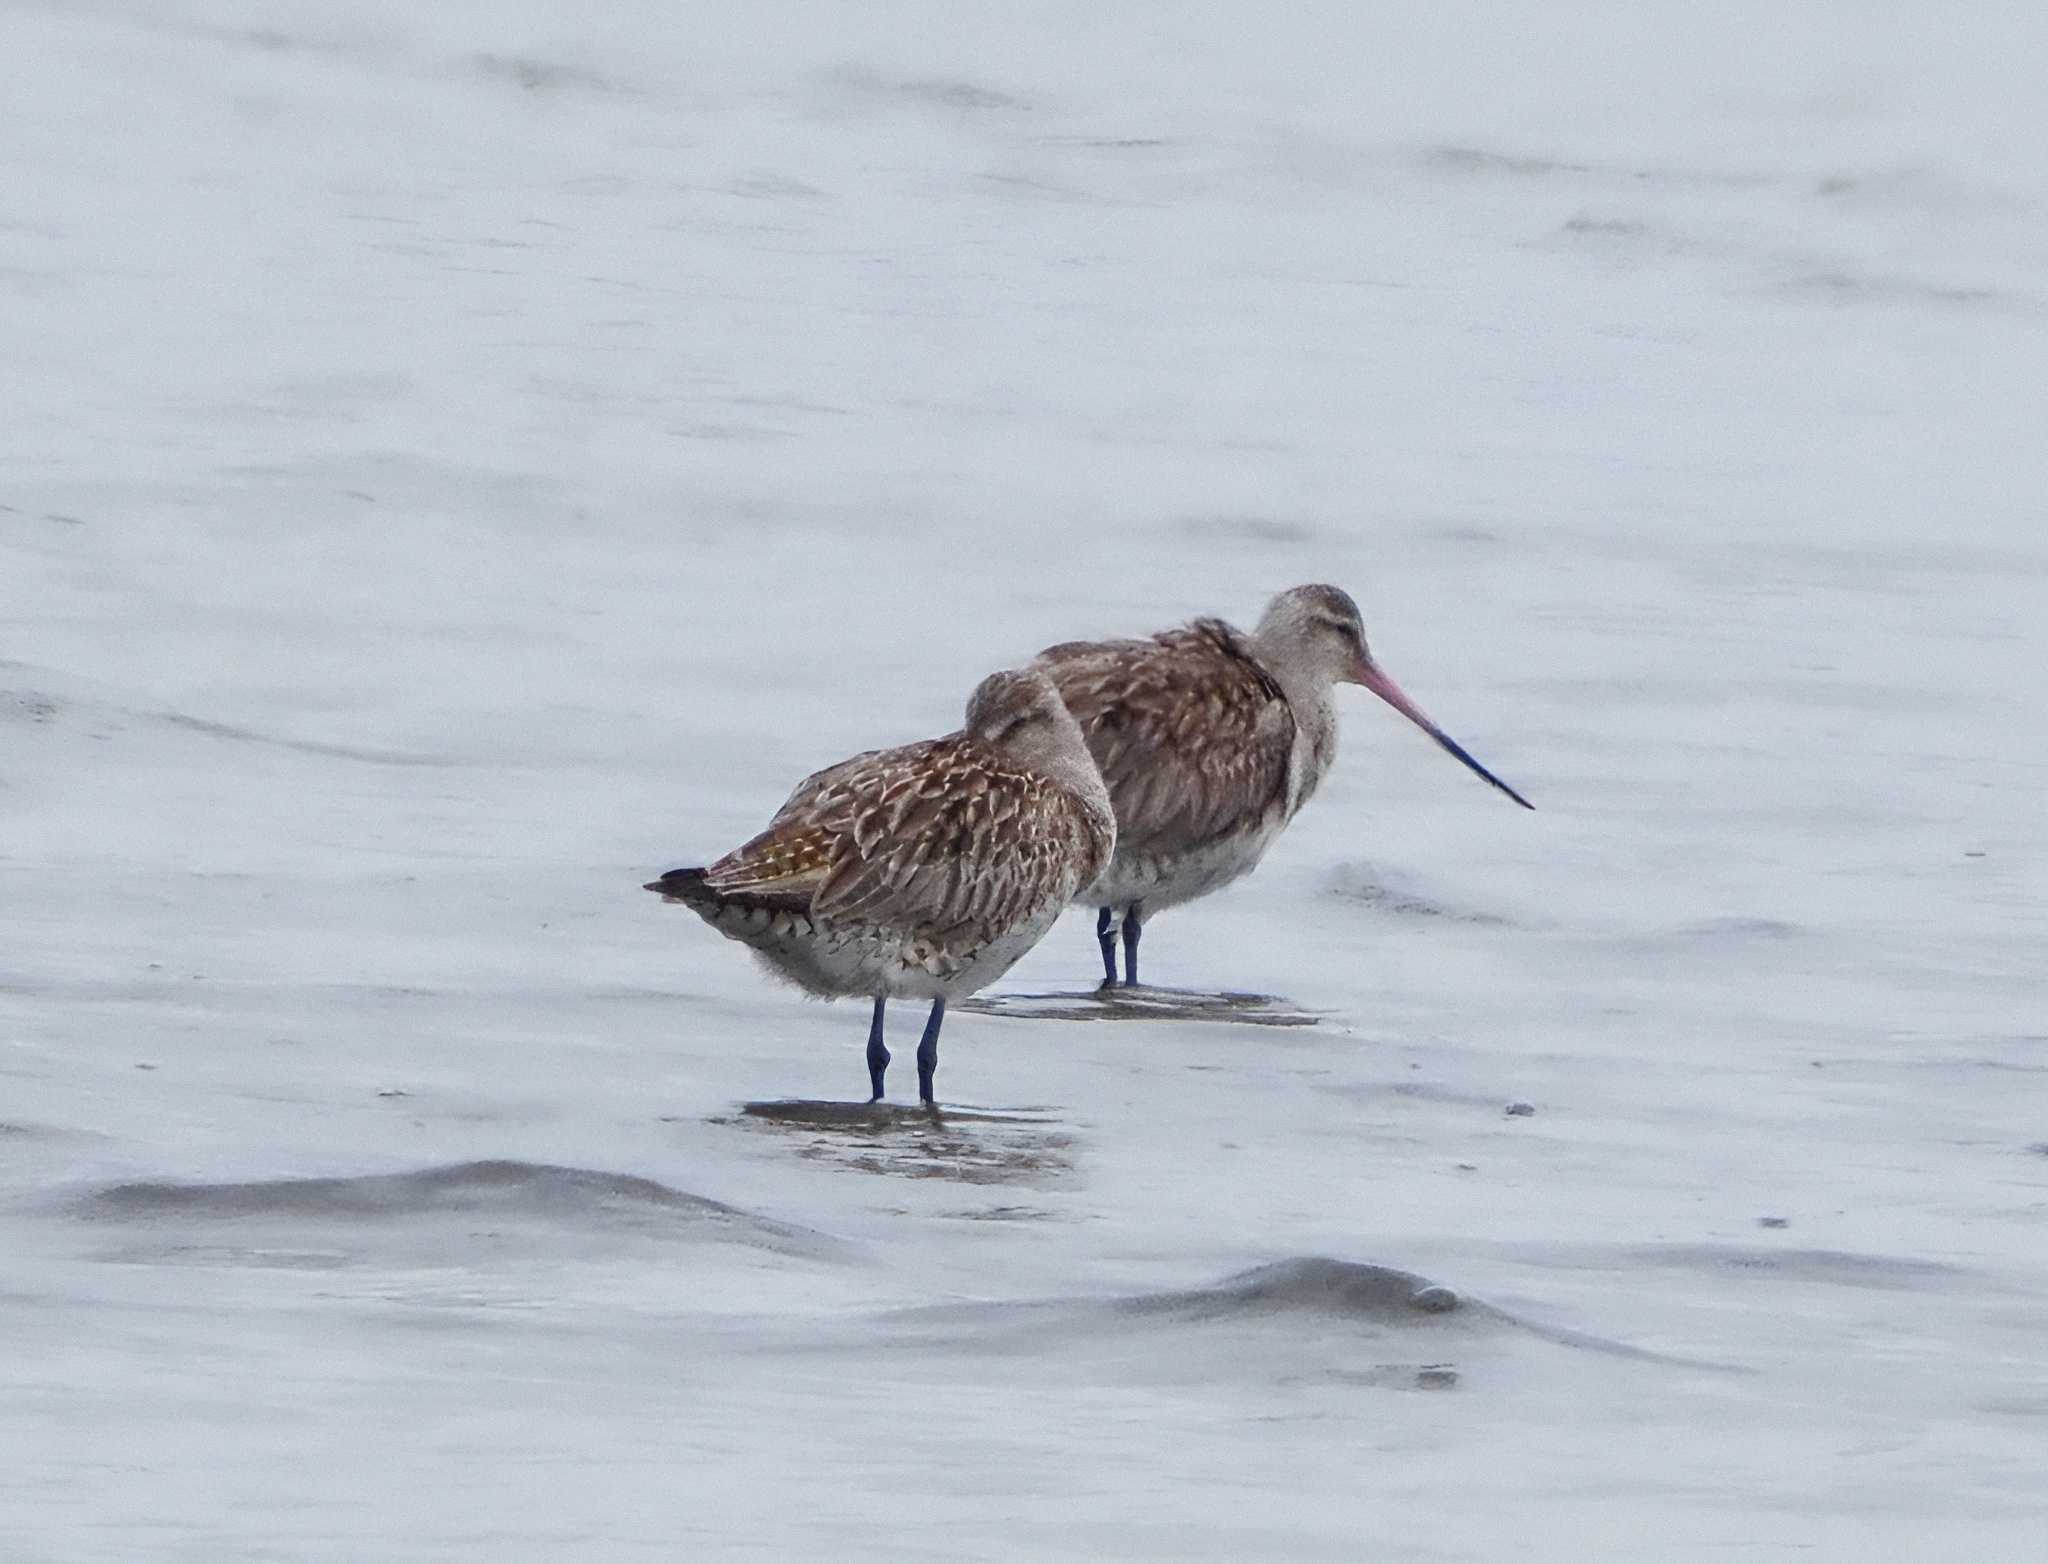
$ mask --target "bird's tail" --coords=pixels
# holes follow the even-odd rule
[[[707,882],[707,870],[702,867],[674,869],[665,873],[656,880],[645,884],[643,888],[661,895],[667,900],[682,902],[698,908],[714,907],[722,898]]]
[[[810,937],[814,928],[804,896],[724,889],[712,881],[710,868],[681,868],[666,873],[643,888],[661,895],[667,901],[684,904],[724,935],[758,949],[785,947],[790,940]]]

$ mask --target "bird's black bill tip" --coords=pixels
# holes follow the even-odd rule
[[[1444,749],[1484,780],[1526,809],[1533,810],[1534,805],[1492,773],[1426,715],[1370,657],[1361,654],[1355,675],[1357,682],[1377,695],[1419,727]]]
[[[1440,730],[1432,729],[1432,735],[1446,751],[1465,765],[1477,775],[1525,809],[1533,811],[1535,806],[1517,791],[1494,774],[1458,743]]]

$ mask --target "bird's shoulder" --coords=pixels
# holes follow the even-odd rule
[[[1290,710],[1280,686],[1256,658],[1247,636],[1223,620],[1206,618],[1142,639],[1062,644],[1040,654],[1085,733],[1106,725],[1144,730],[1156,743],[1181,744],[1197,739],[1255,738],[1284,726]]]
[[[1239,828],[1284,799],[1296,732],[1295,716],[1279,684],[1256,657],[1246,635],[1219,619],[1200,619],[1141,641],[1070,644],[1043,654],[1064,698],[1080,724],[1115,805],[1120,847],[1133,851],[1192,844]]]

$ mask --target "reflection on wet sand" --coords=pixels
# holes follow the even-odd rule
[[[1319,1016],[1281,997],[1247,992],[1209,992],[1165,988],[1120,986],[1116,988],[1066,992],[983,994],[966,1001],[962,1009],[1010,1018],[1091,1021],[1131,1020],[1224,1022],[1277,1027],[1309,1027],[1318,1024]]]
[[[877,1174],[946,1179],[969,1184],[1045,1184],[1065,1178],[1074,1172],[1074,1134],[1048,1115],[1039,1111],[997,1112],[979,1109],[802,1100],[751,1101],[735,1117],[720,1121],[792,1136],[799,1155]]]

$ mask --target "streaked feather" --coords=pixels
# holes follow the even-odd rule
[[[1218,619],[1204,619],[1148,638],[1054,645],[1039,655],[1081,727],[1105,781],[1117,817],[1119,858],[1172,852],[1255,827],[1270,812],[1287,806],[1289,760],[1295,743],[1296,720],[1280,687],[1255,659],[1242,633]]]
[[[647,887],[691,907],[722,932],[753,947],[773,969],[817,993],[968,992],[1002,972],[1108,864],[1115,843],[1114,811],[1077,726],[1042,671],[993,674],[976,690],[964,729],[944,737],[858,755],[803,779],[764,831],[705,868],[672,871]]]
[[[1063,882],[1087,883],[1106,861],[1108,842],[1050,781],[1017,767],[972,737],[958,735],[864,755],[805,779],[765,831],[709,867],[706,882],[720,891],[808,893],[807,908],[816,917],[833,922],[884,925],[945,944],[1005,928],[1058,893]]]

